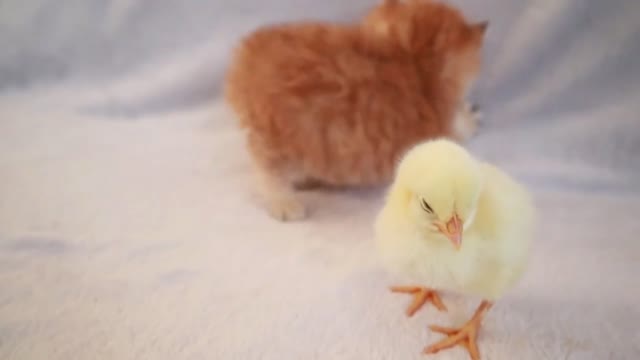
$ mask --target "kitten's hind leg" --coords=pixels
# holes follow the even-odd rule
[[[281,176],[276,172],[256,165],[256,180],[257,190],[264,205],[269,214],[274,218],[281,221],[293,221],[305,219],[307,215],[307,210],[296,194],[293,184],[288,181],[285,177]]]

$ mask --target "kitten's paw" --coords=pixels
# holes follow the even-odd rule
[[[468,111],[472,113],[481,114],[480,105],[476,103],[465,102],[464,106],[468,109]]]
[[[281,197],[277,198],[272,198],[267,201],[267,209],[270,215],[277,220],[284,222],[297,221],[305,219],[307,216],[307,210],[303,203],[298,200],[294,197]]]
[[[481,110],[479,105],[476,103],[472,104],[467,102],[466,105],[467,111],[469,115],[473,117],[476,124],[476,125],[483,119],[484,115]]]
[[[454,129],[456,137],[462,140],[466,140],[468,139],[477,133],[478,125],[479,121],[482,117],[482,114],[477,106],[478,105],[473,105],[466,101],[458,111],[454,120]]]

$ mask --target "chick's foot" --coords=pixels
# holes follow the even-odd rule
[[[489,310],[493,303],[484,300],[480,305],[471,319],[460,328],[450,328],[434,325],[430,326],[430,330],[447,335],[447,337],[436,343],[423,349],[425,354],[434,354],[442,350],[450,348],[456,345],[465,346],[472,360],[480,360],[480,356],[476,341],[479,330],[485,313]]]
[[[446,311],[447,309],[443,303],[438,293],[434,290],[425,287],[405,286],[395,286],[391,287],[391,291],[395,293],[401,293],[410,294],[414,296],[413,301],[406,311],[407,316],[411,317],[428,301],[432,302],[435,307],[440,311]]]

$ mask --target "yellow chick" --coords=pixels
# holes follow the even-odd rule
[[[465,346],[473,360],[480,359],[476,338],[483,317],[495,300],[501,297],[522,275],[526,266],[535,213],[531,197],[524,188],[494,166],[476,160],[462,147],[448,140],[439,139],[417,145],[404,156],[397,169],[396,177],[388,192],[385,205],[378,215],[375,226],[377,248],[384,265],[392,272],[409,278],[422,286],[392,287],[392,291],[413,294],[415,300],[406,312],[410,317],[429,300],[440,310],[447,310],[436,292],[442,290],[477,296],[484,299],[471,319],[459,329],[431,326],[432,330],[447,335],[444,339],[426,348],[424,352],[430,354],[457,345]]]

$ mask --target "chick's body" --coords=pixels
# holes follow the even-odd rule
[[[377,248],[384,265],[392,272],[420,285],[411,287],[393,287],[392,291],[413,294],[415,302],[406,310],[409,317],[430,299],[439,310],[447,310],[436,291],[445,290],[478,297],[484,299],[473,317],[460,329],[431,326],[432,330],[446,334],[447,338],[425,349],[425,353],[434,353],[457,344],[464,345],[474,360],[480,358],[475,341],[483,316],[499,298],[521,278],[526,267],[535,213],[532,201],[526,189],[506,174],[493,166],[476,160],[462,147],[448,140],[435,140],[418,145],[407,153],[399,164],[394,182],[389,190],[384,207],[378,215],[375,225]]]
[[[479,164],[485,183],[478,199],[475,218],[463,232],[463,244],[458,251],[447,242],[428,241],[411,220],[403,215],[404,211],[396,207],[403,203],[392,198],[404,196],[403,192],[391,190],[387,204],[379,214],[375,226],[378,250],[386,266],[395,273],[409,278],[433,289],[445,290],[482,297],[491,300],[497,299],[517,281],[523,273],[527,260],[532,223],[533,209],[529,195],[522,187],[490,164]]]

